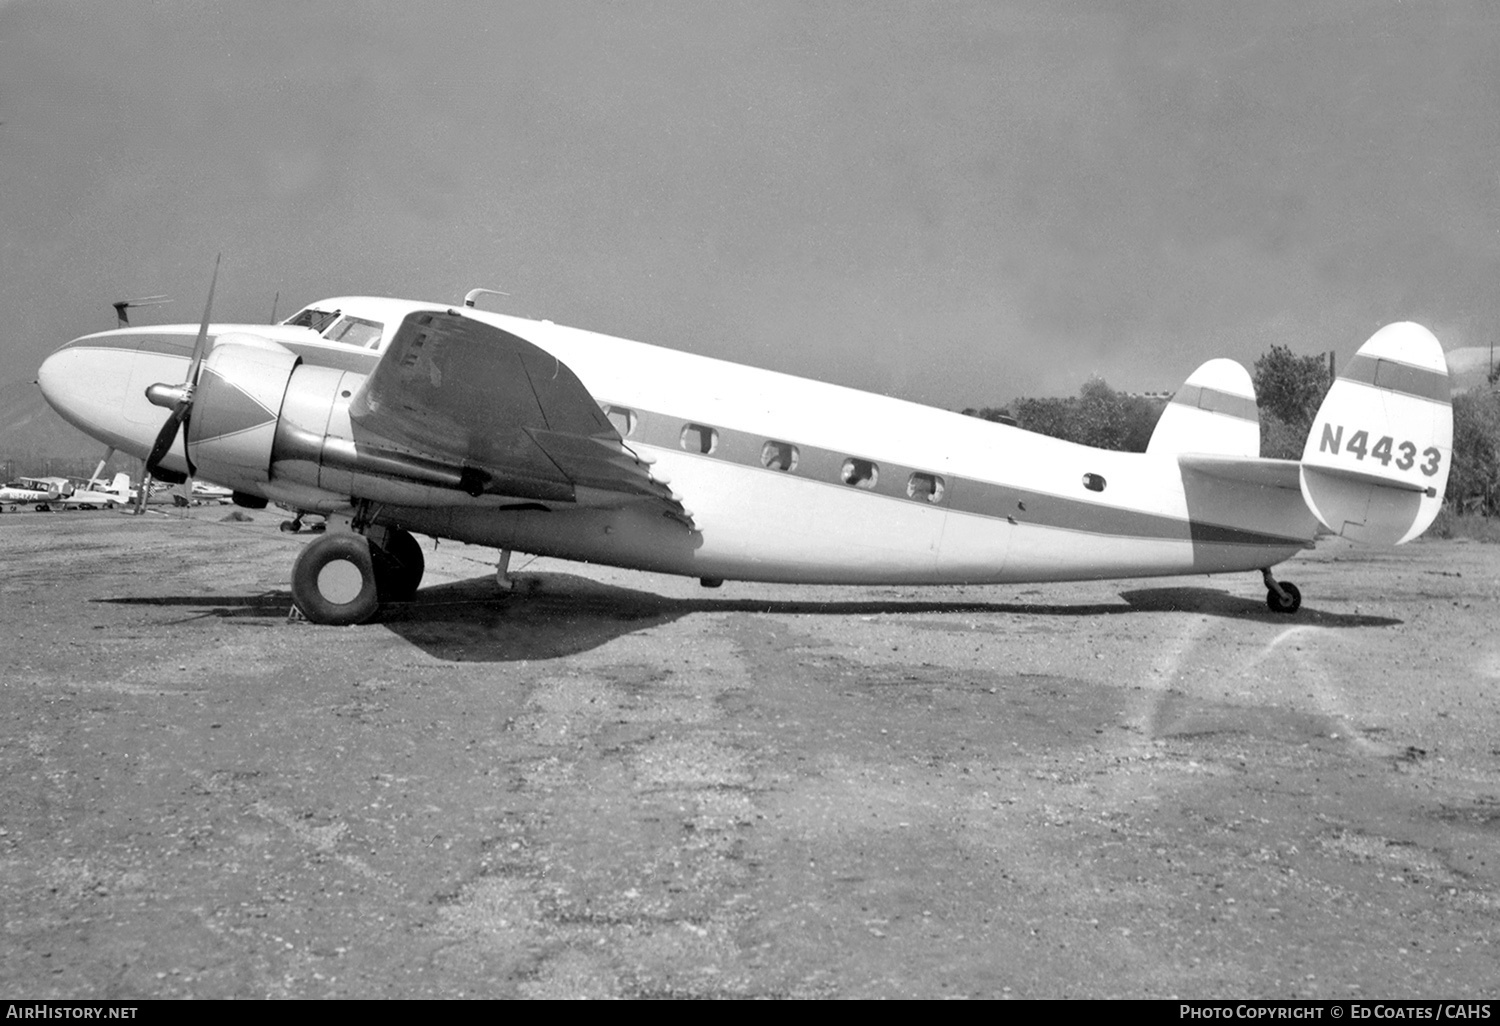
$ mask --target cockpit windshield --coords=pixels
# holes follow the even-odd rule
[[[366,348],[374,348],[378,346],[383,330],[383,325],[379,322],[351,316],[345,316],[323,335],[328,340]]]
[[[340,314],[337,310],[330,312],[321,310],[314,307],[307,307],[283,323],[289,326],[299,326],[308,327],[321,334]]]
[[[287,325],[308,327],[330,341],[363,348],[378,348],[383,334],[383,323],[352,316],[341,316],[341,310],[326,311],[315,307],[307,307],[283,323]]]

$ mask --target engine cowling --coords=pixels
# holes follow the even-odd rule
[[[280,344],[254,336],[237,334],[220,338],[205,358],[197,382],[187,434],[189,454],[201,477],[234,486],[267,482],[277,426],[288,384],[300,358]]]

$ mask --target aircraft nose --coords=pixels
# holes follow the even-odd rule
[[[144,395],[144,386],[131,391],[148,370],[141,367],[141,337],[106,333],[73,340],[45,359],[36,378],[46,400],[63,419],[94,438],[132,455],[144,458],[165,414],[149,405]]]

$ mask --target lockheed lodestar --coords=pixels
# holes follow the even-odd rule
[[[346,625],[368,621],[384,603],[411,601],[424,573],[420,535],[495,547],[502,581],[512,551],[695,577],[710,587],[726,580],[859,585],[982,584],[1241,572],[1261,572],[1271,611],[1293,613],[1302,596],[1271,570],[1328,532],[1375,545],[1401,544],[1424,532],[1441,506],[1451,461],[1452,419],[1444,354],[1432,333],[1413,322],[1383,327],[1348,361],[1319,409],[1300,461],[1260,458],[1257,403],[1249,374],[1233,360],[1212,359],[1194,372],[1167,406],[1144,454],[1095,449],[885,396],[477,308],[472,292],[462,305],[352,296],[317,301],[276,326],[211,323],[212,287],[201,324],[123,327],[70,341],[43,362],[38,378],[47,401],[69,422],[171,482],[193,476],[232,489],[237,503],[327,515],[328,531],[302,548],[291,571],[292,600],[311,622]]]

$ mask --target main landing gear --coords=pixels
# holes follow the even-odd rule
[[[412,534],[400,528],[372,528],[366,533],[342,530],[328,533],[306,545],[293,566],[291,585],[295,605],[310,622],[341,626],[362,623],[373,617],[383,603],[410,601],[418,589],[426,565],[422,551]]]
[[[1267,605],[1272,612],[1286,614],[1296,613],[1300,609],[1301,597],[1299,589],[1291,583],[1276,581],[1269,568],[1262,569],[1263,580],[1267,587]]]

